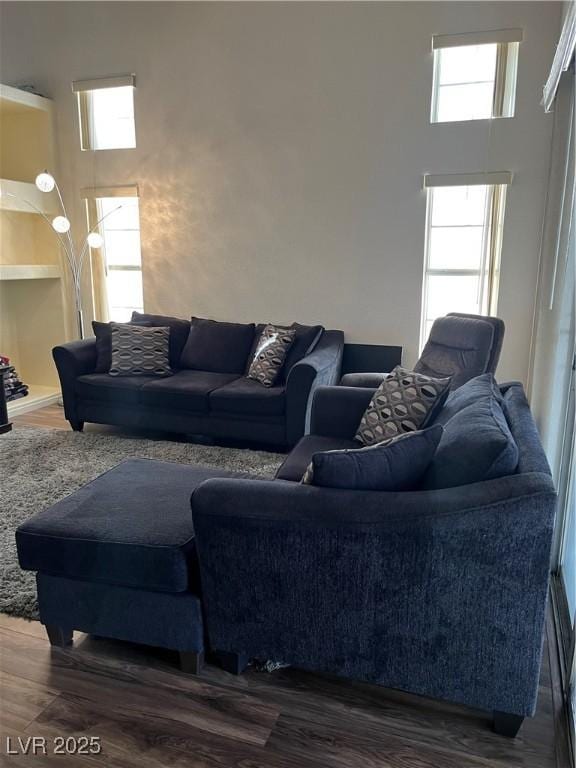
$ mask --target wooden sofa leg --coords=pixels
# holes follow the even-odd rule
[[[69,422],[71,427],[73,431],[78,432],[82,432],[84,428],[84,421],[78,420],[70,420]]]
[[[65,629],[57,625],[47,624],[45,628],[51,645],[57,647],[65,647],[73,645],[73,630]]]
[[[523,722],[524,717],[494,710],[493,729],[495,733],[511,738],[515,738]]]
[[[179,655],[180,657],[180,667],[182,671],[188,674],[198,675],[201,671],[204,663],[204,654],[202,651],[198,652],[189,651],[183,652],[181,651]]]
[[[246,668],[249,660],[247,655],[235,653],[218,651],[216,654],[218,660],[222,668],[229,673],[236,675],[240,675]]]

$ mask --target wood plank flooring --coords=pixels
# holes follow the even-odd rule
[[[76,634],[74,648],[51,649],[41,624],[0,614],[0,766],[81,768],[313,768],[568,768],[557,761],[551,673],[547,648],[545,652],[536,717],[525,721],[515,741],[492,734],[487,713],[352,681],[290,669],[269,674],[250,668],[238,678],[208,664],[198,678],[180,673],[176,653]],[[55,755],[52,750],[54,737],[99,736],[103,748],[100,755]],[[65,429],[61,407],[51,406],[15,419],[15,429],[22,424]],[[48,755],[7,754],[8,736],[13,750],[30,735],[46,738]],[[88,425],[87,430],[110,429]]]

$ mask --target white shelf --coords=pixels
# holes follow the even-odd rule
[[[54,279],[59,279],[62,274],[58,265],[0,265],[0,281],[17,280]]]
[[[47,112],[51,109],[52,103],[50,99],[16,88],[2,84],[0,84],[0,109],[3,111],[20,111],[30,109]]]
[[[61,396],[60,390],[56,387],[52,387],[40,385],[29,385],[29,394],[25,397],[7,403],[8,416],[11,418],[46,406],[58,402]]]
[[[52,193],[44,193],[39,190],[34,183],[23,182],[6,179],[0,179],[0,210],[12,211],[33,214],[37,214],[37,211],[26,202],[30,203],[42,213],[49,216],[56,213],[56,203]]]

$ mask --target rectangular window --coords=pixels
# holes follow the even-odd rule
[[[502,30],[498,32],[455,35],[438,35],[433,38],[434,62],[431,119],[432,123],[487,119],[499,117],[510,117],[514,116],[516,79],[519,42],[522,38],[522,30]]]
[[[133,311],[143,312],[143,291],[138,198],[134,192],[127,194],[133,188],[127,188],[107,196],[104,190],[93,190],[87,200],[90,227],[100,233],[103,239],[101,256],[104,273],[105,297],[107,302],[109,319],[118,322],[128,322]],[[95,305],[100,303],[95,296]]]
[[[73,83],[73,89],[77,94],[79,115],[81,146],[82,150],[102,150],[136,148],[134,110],[134,75],[96,80],[78,81]]]
[[[494,314],[496,310],[500,265],[500,257],[506,186],[511,177],[508,173],[470,174],[447,176],[426,176],[425,180],[428,196],[423,295],[421,323],[421,348],[428,337],[434,320],[451,312],[462,312],[476,314]]]

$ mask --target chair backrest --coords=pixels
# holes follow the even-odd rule
[[[414,367],[414,371],[437,377],[453,376],[451,389],[456,389],[470,379],[487,372],[495,373],[502,345],[504,330],[504,323],[497,318],[454,313],[435,320],[428,339],[419,359]]]
[[[484,316],[462,313],[449,313],[447,317],[458,317],[478,319],[482,320],[491,324],[494,332],[491,352],[487,367],[486,372],[495,373],[499,360],[502,348],[505,330],[505,326],[504,321],[499,318],[492,316]]]

